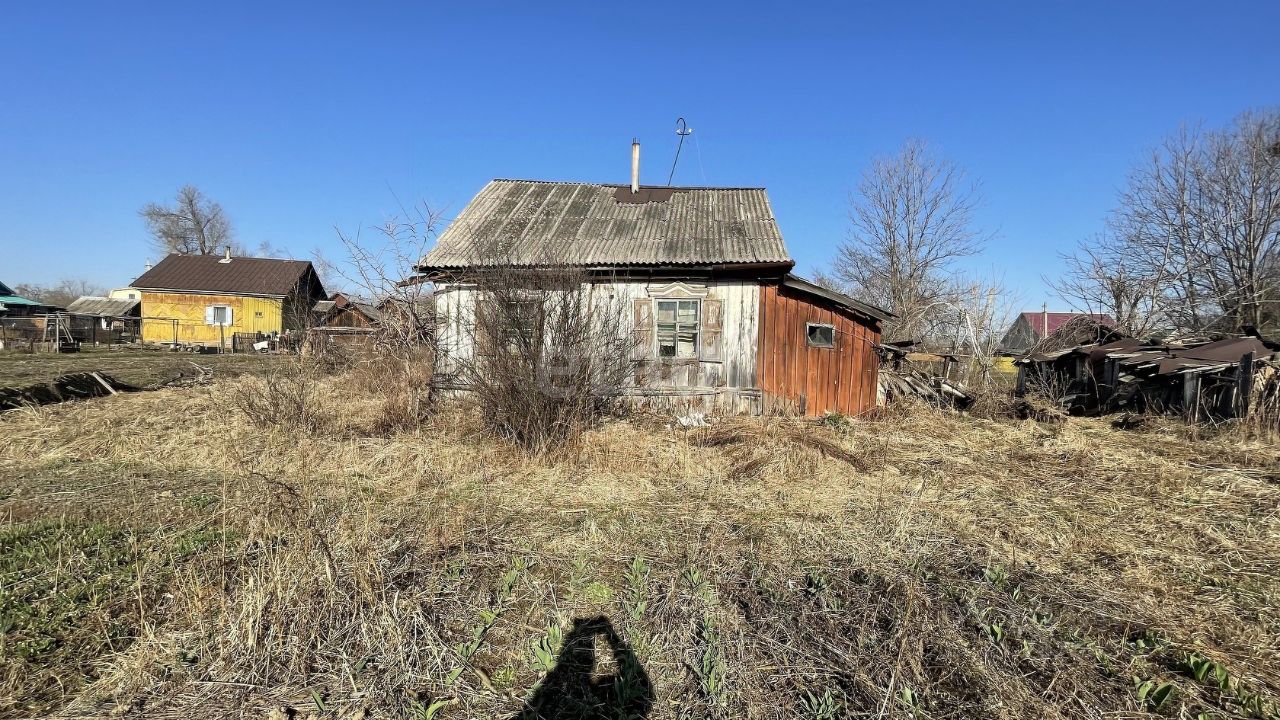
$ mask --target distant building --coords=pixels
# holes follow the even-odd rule
[[[131,287],[126,287],[110,290],[109,297],[113,299],[120,299],[141,300],[141,293],[137,288]]]
[[[137,340],[138,329],[140,325],[140,300],[136,298],[114,298],[91,296],[82,296],[68,305],[66,311],[70,333],[75,340],[97,344],[101,342],[111,343]]]
[[[330,299],[317,301],[313,307],[313,317],[317,326],[352,328],[366,328],[373,329],[382,319],[382,311],[375,305],[363,302],[340,292],[331,294]]]
[[[142,338],[143,342],[231,346],[233,335],[240,334],[258,336],[301,330],[310,325],[310,314],[315,301],[325,298],[325,291],[311,263],[307,261],[243,257],[232,257],[229,252],[223,256],[171,254],[130,284],[140,293],[142,305]]]
[[[10,287],[0,281],[0,316],[9,317],[27,317],[35,315],[41,315],[61,309],[41,302],[17,295]]]
[[[1109,315],[1073,312],[1051,312],[1044,310],[1022,312],[1006,332],[1000,344],[1000,351],[1017,355],[1026,352],[1068,325],[1088,335],[1091,327],[1095,332],[1100,328],[1114,328],[1116,322]],[[1070,344],[1080,344],[1097,341],[1097,338],[1082,337]]]

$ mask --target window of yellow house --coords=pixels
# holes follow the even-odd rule
[[[228,326],[233,324],[233,311],[231,307],[226,305],[211,305],[206,307],[205,314],[205,320],[207,325],[217,325]]]

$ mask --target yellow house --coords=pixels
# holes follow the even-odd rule
[[[256,339],[270,334],[302,329],[306,326],[310,309],[316,300],[325,298],[325,291],[311,263],[307,261],[244,257],[233,257],[229,253],[223,256],[171,254],[130,284],[142,297],[142,341],[150,343],[184,344],[231,347],[235,334],[250,334]]]

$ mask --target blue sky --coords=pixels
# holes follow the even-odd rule
[[[908,137],[922,137],[981,181],[985,198],[977,223],[997,235],[970,270],[1001,275],[1029,308],[1048,298],[1040,277],[1058,272],[1057,253],[1098,230],[1129,168],[1153,145],[1187,121],[1223,125],[1243,109],[1280,105],[1280,56],[1273,31],[1280,25],[1280,2],[759,3],[677,3],[631,3],[8,3],[0,27],[0,279],[10,284],[82,277],[109,286],[127,285],[152,255],[137,209],[193,182],[224,205],[245,245],[269,242],[297,257],[340,255],[334,230],[374,225],[395,212],[399,200],[422,200],[455,213],[491,177],[627,182],[630,139],[641,138],[644,182],[665,183],[675,145],[674,118],[686,116],[698,142],[685,147],[675,184],[767,186],[785,238],[803,273],[820,269],[846,234],[848,195],[871,156],[892,152]]]

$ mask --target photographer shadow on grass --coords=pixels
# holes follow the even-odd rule
[[[509,720],[640,720],[648,714],[653,702],[653,691],[649,678],[630,647],[616,632],[607,617],[599,616],[592,618],[575,620],[572,628],[565,638],[554,667],[538,686],[524,708]],[[613,668],[597,668],[596,640],[599,636],[608,646],[612,654]]]

